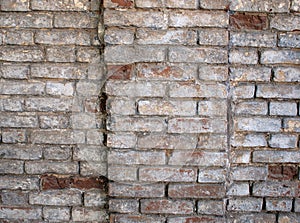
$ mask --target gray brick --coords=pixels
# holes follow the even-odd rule
[[[233,46],[250,47],[275,47],[276,45],[277,37],[275,33],[267,32],[250,32],[252,33],[246,32],[231,32],[230,35],[230,42]]]
[[[10,98],[6,99],[2,99],[2,101],[0,98],[0,109],[3,111],[23,111],[23,109],[24,99],[14,98]]]
[[[249,166],[247,167],[233,167],[231,171],[231,179],[237,181],[255,181],[266,180],[267,178],[268,172],[266,167]]]
[[[15,176],[0,176],[0,188],[3,189],[15,190],[19,189],[24,190],[35,190],[39,189],[39,178],[37,177],[33,177]]]
[[[287,47],[296,48],[300,48],[300,34],[294,33],[283,33],[279,34],[279,41],[278,45],[281,47]]]
[[[98,177],[99,175],[106,176],[107,176],[107,165],[106,163],[92,162],[91,161],[87,162],[82,161],[81,163],[80,161],[80,174],[84,176],[94,176]]]
[[[88,207],[101,207],[103,208],[106,203],[106,199],[107,199],[106,195],[107,194],[101,191],[89,191],[84,193],[84,205]]]
[[[235,150],[231,152],[231,160],[232,160],[231,162],[235,164],[249,164],[251,161],[251,151],[247,150]]]
[[[141,45],[131,46],[121,45],[118,45],[114,46],[107,46],[105,49],[105,54],[104,54],[106,62],[117,63],[125,63],[146,62],[160,62],[164,61],[166,52],[165,47],[159,46],[145,46]]]
[[[300,10],[300,2],[297,0],[292,0],[291,10],[299,12]]]
[[[169,25],[172,27],[227,27],[228,23],[228,15],[224,12],[211,12],[195,10],[195,11],[189,10],[191,11],[185,10],[187,11],[180,11],[176,12],[176,11],[170,13],[170,18]]]
[[[270,115],[274,115],[289,116],[296,116],[297,114],[297,104],[292,102],[270,102]]]
[[[65,129],[69,127],[69,120],[67,116],[59,115],[49,115],[43,116],[43,115],[39,117],[40,123],[40,128],[45,129]]]
[[[299,163],[300,153],[296,151],[276,151],[266,150],[264,151],[254,151],[253,154],[253,162],[264,163]]]
[[[72,210],[72,219],[75,221],[80,221],[83,219],[86,221],[91,221],[89,222],[96,221],[105,222],[108,217],[107,216],[106,212],[102,210],[96,209],[90,209],[82,207],[77,207]]]
[[[22,79],[27,79],[28,73],[29,75],[29,66],[27,65],[19,65],[13,64],[15,65],[7,64],[2,64],[0,68],[0,74],[3,78]]]
[[[55,95],[72,96],[74,93],[74,84],[72,83],[67,83],[51,82],[47,82],[46,85],[46,93],[50,95]]]
[[[202,116],[221,116],[226,117],[227,113],[227,102],[224,100],[212,100],[208,101],[199,101],[198,104],[198,114]]]
[[[254,98],[255,88],[255,86],[253,85],[248,85],[250,84],[244,85],[246,84],[242,84],[240,85],[234,86],[236,87],[232,89],[232,96],[234,100],[239,99],[247,99]]]
[[[227,58],[227,51],[221,48],[201,48],[197,47],[190,48],[192,47],[177,46],[179,47],[170,47],[169,52],[169,61],[172,62],[203,63],[226,63],[228,59]]]
[[[262,67],[240,67],[238,68],[230,68],[230,79],[234,81],[270,81],[271,75],[271,70],[270,68]]]
[[[200,2],[200,6],[205,9],[226,9],[229,5],[230,1],[228,0],[217,0],[213,1],[209,0],[201,0]]]
[[[3,191],[1,194],[2,203],[5,205],[24,205],[28,204],[28,194],[27,192],[19,191]]]
[[[200,149],[205,149],[212,150],[210,149],[224,150],[227,146],[227,138],[225,135],[209,134],[201,134],[203,135],[199,135],[198,140],[197,147],[195,148]]]
[[[30,1],[31,0],[2,0],[1,3],[1,10],[4,11],[30,11],[29,7]]]
[[[39,205],[60,206],[71,206],[80,205],[82,204],[81,197],[81,193],[80,191],[70,190],[50,190],[52,191],[34,192],[30,193],[29,196],[29,203],[32,204]]]
[[[275,69],[274,70],[274,81],[279,82],[300,82],[300,69],[292,67],[280,67]]]
[[[238,211],[255,212],[259,212],[262,210],[262,206],[263,202],[262,198],[236,198],[234,199],[229,199],[229,203],[227,207],[227,210],[232,211]]]
[[[2,116],[0,118],[0,125],[1,127],[24,128],[33,128],[38,126],[38,121],[37,116],[24,115],[8,114],[3,114],[2,112]]]
[[[266,210],[269,211],[279,211],[288,212],[292,210],[292,200],[290,199],[266,199]]]
[[[25,169],[26,173],[31,174],[41,174],[48,173],[67,174],[74,174],[78,173],[79,169],[78,163],[76,162],[65,162],[37,161],[29,161],[25,163]]]
[[[50,144],[71,144],[84,143],[85,141],[85,136],[84,132],[79,131],[65,130],[36,130],[32,132],[31,136],[31,140],[33,143]]]
[[[199,68],[199,78],[200,80],[213,81],[226,81],[228,76],[228,67],[226,66],[205,65],[201,65]]]
[[[182,2],[175,0],[166,0],[165,5],[166,7],[171,8],[178,8],[193,9],[197,9],[198,3],[198,1],[196,0],[188,0],[184,2]]]
[[[34,43],[34,33],[31,31],[21,30],[23,31],[11,31],[7,32],[6,37],[4,40],[4,41],[6,44],[21,45],[33,45]]]
[[[4,129],[6,130],[2,130],[2,142],[5,143],[25,143],[27,140],[26,131],[21,129]]]
[[[247,50],[241,49],[234,49],[236,50],[232,50],[229,55],[229,63],[236,64],[257,64],[258,60],[258,55],[256,50],[252,49]]]
[[[296,51],[288,50],[282,50],[278,51],[274,50],[266,50],[262,52],[260,62],[263,64],[300,64],[300,52]]]
[[[79,146],[75,148],[74,147],[73,156],[73,160],[78,161],[89,161],[102,162],[106,162],[107,158],[106,158],[107,156],[105,148],[102,148],[98,146],[89,146],[85,145],[83,146]]]
[[[253,186],[253,194],[254,196],[271,197],[291,197],[295,196],[296,190],[296,182],[255,182]]]
[[[75,48],[73,47],[65,47],[59,46],[61,47],[56,47],[46,48],[46,57],[47,61],[54,62],[75,62],[76,58],[75,53]]]
[[[298,198],[296,198],[295,201],[295,212],[300,212],[300,199]]]
[[[164,7],[164,2],[160,1],[146,0],[135,0],[135,3],[137,7],[142,8],[157,8]]]
[[[290,99],[298,99],[300,94],[300,86],[298,85],[288,85],[279,84],[275,85],[258,85],[257,87],[257,91],[256,95],[257,97],[268,98],[276,98],[285,99],[283,98]]]
[[[234,134],[232,137],[231,141],[231,145],[235,147],[263,147],[267,146],[267,142],[264,135],[262,134]]]
[[[86,81],[82,80],[76,84],[76,91],[79,95],[86,96],[97,96],[101,93],[100,92],[102,86],[98,83],[94,81]]]
[[[232,222],[236,221],[241,222],[249,222],[254,221],[258,223],[275,223],[276,221],[276,214],[260,213],[256,213],[250,214],[240,213],[240,212],[235,214],[231,213],[230,212],[229,221]]]
[[[225,170],[220,168],[218,169],[207,168],[203,169],[199,168],[198,182],[203,183],[220,183],[225,182],[226,175],[226,171]]]
[[[43,10],[50,11],[85,11],[89,9],[90,9],[90,2],[85,0],[70,1],[66,2],[65,1],[47,0],[32,0],[31,3],[31,8],[34,10],[40,10],[45,11]]]
[[[234,107],[234,111],[236,114],[240,114],[244,115],[248,114],[249,115],[267,115],[268,111],[268,106],[267,102],[263,101],[241,101],[243,102],[238,102]]]
[[[5,81],[0,83],[0,93],[6,95],[39,95],[44,94],[45,90],[45,84],[41,82],[34,82],[16,81]]]
[[[16,15],[12,13],[0,13],[0,27],[4,27],[11,28],[9,27],[28,28],[52,28],[52,15],[47,13],[18,13],[18,16],[14,16]]]
[[[60,45],[74,45],[72,44],[79,45],[90,45],[90,35],[87,31],[79,30],[81,31],[73,30],[66,30],[54,29],[50,31],[52,32],[41,30],[37,31],[35,38],[35,42],[39,44]]]
[[[130,181],[132,182],[137,181],[137,169],[136,167],[128,166],[114,166],[110,165],[108,168],[108,176],[109,180],[113,181],[122,182],[126,182]]]
[[[79,47],[81,48],[77,48],[77,61],[80,62],[94,63],[97,62],[97,58],[98,58],[100,54],[99,49],[94,47],[93,48],[83,47]],[[91,68],[89,68],[89,72],[91,72],[93,67]]]
[[[107,110],[108,108],[111,114],[128,115],[133,115],[136,113],[136,109],[135,100],[130,99],[126,98],[122,99],[118,98],[114,98],[112,99],[108,99],[107,104]]]
[[[29,145],[11,145],[3,144],[0,146],[0,150],[1,158],[4,159],[11,159],[30,160],[37,160],[42,158],[42,148],[41,146],[33,145],[35,146]]]
[[[236,118],[234,122],[236,130],[240,131],[244,131],[263,132],[279,132],[281,129],[281,120],[276,118],[270,118],[262,117],[264,118],[256,117],[251,118],[245,117],[246,118],[239,117],[241,118]]]
[[[198,213],[199,214],[214,215],[218,215],[223,216],[225,212],[224,207],[224,202],[221,200],[199,200],[197,205]]]
[[[0,209],[0,213],[1,219],[18,219],[22,220],[23,219],[34,220],[36,219],[41,220],[42,218],[42,209],[37,207],[38,208],[30,207],[3,207]]]
[[[21,47],[11,46],[0,46],[0,50],[1,52],[0,56],[0,60],[18,62],[39,62],[43,61],[44,57],[42,50],[40,47],[29,47],[31,48],[26,47],[20,48]]]
[[[297,146],[297,142],[298,140],[296,135],[292,135],[278,134],[272,134],[270,140],[269,139],[269,144],[271,148],[282,148],[286,149],[291,148],[296,148]]]
[[[125,213],[133,213],[138,211],[139,205],[138,201],[137,200],[121,199],[114,199],[109,201],[109,210],[110,212]]]
[[[134,29],[126,28],[128,29],[112,28],[107,28],[105,32],[104,39],[105,42],[109,44],[132,44],[134,40],[135,31]]]
[[[300,16],[295,15],[291,15],[279,14],[271,18],[270,24],[270,28],[273,28],[278,30],[287,31],[295,31],[300,29]]]
[[[136,144],[137,138],[138,137],[134,134],[130,133],[117,133],[111,134],[111,133],[107,135],[107,141],[106,143],[108,147],[119,148],[134,148]]]
[[[78,28],[76,29],[83,28],[81,29],[88,28],[97,28],[97,23],[98,21],[96,16],[91,13],[73,13],[67,12],[69,13],[63,13],[55,14],[54,19],[54,27],[57,28]]]
[[[228,43],[228,31],[224,29],[200,29],[199,31],[198,29],[199,44],[202,45],[211,45],[220,46],[227,45]]]
[[[43,155],[45,159],[52,160],[67,160],[71,158],[72,148],[73,147],[67,146],[46,146],[43,151]]]
[[[0,166],[0,173],[3,174],[22,174],[24,172],[23,169],[24,162],[22,161],[16,161],[10,160],[8,161],[1,161]]]
[[[287,222],[292,223],[296,223],[300,221],[300,214],[296,213],[281,213],[279,214],[278,223],[283,223]]]
[[[70,218],[70,209],[67,207],[44,207],[43,210],[43,214],[45,219],[49,221],[68,221]]]
[[[97,118],[94,114],[84,113],[75,113],[71,116],[72,128],[73,129],[96,129],[98,125],[99,126],[101,125],[97,119]]]
[[[289,12],[289,8],[290,4],[289,0],[269,0],[263,1],[257,0],[253,0],[251,1],[247,1],[241,2],[237,1],[233,1],[230,6],[230,9],[234,11],[241,11],[260,12]]]
[[[288,118],[284,119],[283,127],[285,131],[290,132],[300,132],[300,119],[296,118]]]
[[[230,185],[227,191],[227,195],[230,196],[246,196],[250,194],[249,185],[248,183],[234,183]]]
[[[26,111],[70,111],[72,110],[73,100],[70,98],[43,98],[37,97],[39,98],[33,98],[25,99],[25,104],[24,106]]]

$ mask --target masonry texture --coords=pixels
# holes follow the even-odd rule
[[[300,0],[294,0],[176,0],[0,0],[0,131],[1,135],[0,154],[0,222],[22,223],[58,222],[181,223],[296,223],[300,222],[300,150],[299,146],[300,122]]]

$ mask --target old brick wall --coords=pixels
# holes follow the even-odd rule
[[[183,1],[165,0],[38,0],[1,0],[0,22],[0,120],[1,134],[0,157],[0,222],[107,222],[145,223],[215,222],[300,223],[299,141],[300,123],[300,33],[300,2],[296,0],[189,0]]]

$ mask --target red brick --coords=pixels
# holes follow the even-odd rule
[[[182,200],[178,201],[161,199],[157,200],[154,200],[146,199],[141,201],[141,212],[144,213],[148,213],[167,214],[192,214],[193,212],[194,207],[194,203],[190,201],[186,201]]]
[[[93,177],[87,178],[89,177],[68,176],[50,175],[49,175],[42,175],[41,180],[42,190],[63,189],[69,188],[86,189],[95,189],[93,188],[101,189],[105,189],[107,184],[107,180],[103,177],[99,178]]]
[[[128,7],[132,6],[133,2],[134,1],[126,0],[111,0],[112,4],[113,3],[119,4],[117,5],[123,7],[129,8]]]
[[[246,29],[259,30],[263,30],[267,28],[268,20],[266,15],[258,15],[239,13],[237,13],[230,16],[230,27],[236,29]]]
[[[109,65],[107,68],[107,78],[113,80],[129,80],[131,78],[133,70],[134,67],[130,64],[126,65]]]
[[[268,178],[274,180],[290,180],[294,179],[297,175],[298,169],[296,166],[269,166],[268,169]]]
[[[224,185],[220,184],[171,184],[169,187],[168,194],[170,197],[175,198],[221,198],[225,196],[225,189]]]

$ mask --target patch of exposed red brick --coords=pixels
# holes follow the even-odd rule
[[[268,23],[266,15],[258,15],[239,13],[237,13],[230,16],[230,27],[236,29],[248,29],[259,30],[263,30],[267,28],[267,23]]]
[[[132,1],[128,0],[111,0],[112,2],[117,4],[122,7],[131,7],[133,3]]]
[[[131,77],[133,67],[130,63],[129,65],[112,65],[107,67],[107,73],[108,79],[119,80],[129,80]]]
[[[42,190],[61,189],[75,188],[80,189],[99,189],[106,190],[107,184],[107,179],[103,177],[98,177],[100,178],[94,177],[89,177],[69,176],[48,175],[42,175],[41,180]]]
[[[270,166],[268,167],[268,171],[269,173],[268,178],[274,180],[291,180],[295,178],[296,175],[297,177],[298,168],[295,166]]]

